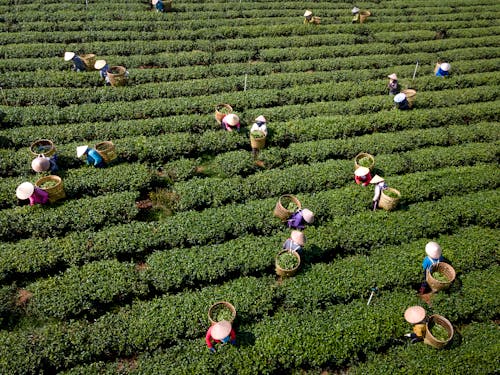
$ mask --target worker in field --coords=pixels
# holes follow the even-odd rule
[[[398,93],[398,94],[394,96],[394,101],[396,108],[397,108],[401,110],[408,110],[411,108],[407,98],[405,94],[403,93]]]
[[[157,12],[164,12],[165,10],[164,4],[162,0],[152,0],[152,3],[155,8]]]
[[[291,215],[289,219],[287,221],[287,225],[289,228],[301,230],[305,228],[306,224],[312,224],[314,221],[314,215],[312,211],[306,208],[302,209],[299,209]]]
[[[220,343],[223,345],[229,342],[233,345],[236,345],[236,335],[234,330],[230,322],[225,320],[223,320],[216,323],[209,328],[206,334],[205,340],[210,353],[215,353],[214,343]]]
[[[51,172],[55,172],[59,169],[57,165],[57,154],[54,154],[49,157],[48,157],[41,154],[32,160],[31,165],[33,170],[38,173],[50,170]]]
[[[225,130],[229,131],[233,131],[235,128],[239,133],[240,127],[240,121],[239,117],[235,114],[231,113],[224,116],[221,122],[221,127]]]
[[[425,248],[426,256],[423,261],[422,264],[424,280],[421,285],[419,291],[420,294],[424,294],[428,287],[426,280],[427,272],[431,267],[431,266],[440,262],[444,261],[444,257],[442,255],[442,250],[439,244],[435,242],[431,241],[426,244]]]
[[[373,200],[373,204],[372,208],[374,212],[378,207],[379,202],[381,194],[382,191],[387,189],[388,187],[384,180],[381,176],[377,175],[375,175],[370,181],[369,183],[375,185]]]
[[[451,67],[449,63],[444,62],[444,63],[437,64],[437,68],[435,72],[435,75],[439,77],[445,77],[449,76]]]
[[[36,187],[30,182],[23,182],[17,187],[16,191],[16,195],[18,199],[22,200],[29,199],[29,205],[32,206],[36,204],[40,204],[42,205],[46,204],[49,200],[49,194],[44,190],[40,188]]]
[[[351,12],[353,16],[352,23],[355,23],[359,21],[360,14],[359,16],[360,9],[357,7],[353,7],[355,8],[352,8]]]
[[[389,95],[397,95],[400,91],[400,84],[399,86],[397,75],[394,73],[393,73],[388,76],[389,80],[388,87],[389,91]]]
[[[404,314],[405,320],[413,326],[413,332],[411,333],[405,334],[405,337],[411,338],[411,343],[419,342],[424,340],[425,335],[426,331],[426,312],[424,308],[420,306],[412,306],[407,308]]]
[[[108,73],[110,69],[108,64],[107,64],[106,60],[97,60],[94,65],[94,69],[99,70],[99,74],[101,78],[105,80],[106,87],[107,86],[111,85],[110,84],[109,78],[107,74]]]
[[[85,145],[86,146],[78,146],[77,149],[77,157],[79,158],[85,155],[86,157],[86,161],[87,165],[93,165],[94,167],[101,168],[106,166],[105,162],[101,155],[100,155],[98,151]]]
[[[87,68],[83,60],[77,55],[73,52],[65,52],[64,56],[64,60],[66,61],[70,61],[73,63],[72,70],[78,72],[82,72],[87,70]]]
[[[259,131],[263,133],[265,138],[266,136],[267,138],[267,123],[266,119],[262,114],[255,119],[253,124],[250,129],[250,134],[255,131]],[[252,148],[252,153],[254,157],[256,157],[258,153],[259,149],[255,148]]]
[[[297,252],[301,257],[303,254],[303,246],[304,246],[306,242],[306,238],[302,231],[294,230],[291,233],[290,237],[285,241],[282,247],[284,250],[288,250],[293,252]]]
[[[360,166],[355,170],[354,175],[355,181],[357,185],[362,184],[362,186],[367,186],[370,182],[371,178],[370,169],[366,167]]]
[[[308,10],[306,10],[304,14],[304,24],[320,24],[320,17],[314,16],[313,15],[312,11]]]

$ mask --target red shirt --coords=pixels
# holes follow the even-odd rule
[[[205,337],[206,343],[209,349],[213,348],[213,346],[212,342],[220,343],[222,341],[218,340],[215,340],[211,335],[211,331],[213,326],[211,326],[208,330],[206,334],[206,339]],[[232,329],[231,328],[230,334],[230,338],[231,340],[235,340],[236,338],[235,331]]]
[[[359,177],[355,175],[355,181],[358,185],[362,183],[363,186],[367,186],[372,178],[370,173],[367,174],[367,175]]]

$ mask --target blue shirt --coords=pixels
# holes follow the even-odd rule
[[[99,70],[100,77],[104,79],[105,78],[107,77],[107,73],[109,70],[109,66],[107,63],[104,67]]]
[[[87,152],[87,161],[86,159],[87,164],[96,166],[100,166],[104,165],[104,161],[100,154],[94,149],[93,148],[89,148]]]
[[[431,267],[434,264],[438,262],[444,261],[444,260],[443,256],[441,256],[437,259],[426,256],[428,257],[425,257],[422,263],[422,266],[424,270],[425,271]]]
[[[86,71],[86,67],[87,68],[85,64],[81,58],[79,56],[75,55],[72,60],[75,67],[78,71]]]
[[[302,254],[303,247],[296,243],[290,238],[288,238],[283,245],[283,249],[295,251],[299,253],[299,255],[303,255]]]
[[[439,67],[435,75],[441,77],[449,76],[449,72],[447,71],[445,71],[440,68]]]
[[[155,6],[157,11],[159,11],[163,12],[164,10],[164,5],[162,1],[161,0],[157,2]]]

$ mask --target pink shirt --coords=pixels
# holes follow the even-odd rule
[[[222,124],[225,130],[230,131],[232,131],[234,127],[235,128],[238,130],[240,129],[240,125],[239,121],[235,126],[230,126],[225,120],[225,116],[222,120]]]
[[[35,188],[33,193],[29,198],[30,203],[30,207],[36,204],[44,204],[48,202],[48,193],[44,190],[40,188],[36,187]]]

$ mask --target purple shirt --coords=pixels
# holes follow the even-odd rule
[[[44,204],[48,202],[48,200],[49,194],[44,190],[40,188],[36,187],[35,188],[33,193],[29,198],[30,203],[30,207],[36,204]]]
[[[289,228],[300,229],[304,229],[305,227],[305,220],[303,219],[302,212],[299,210],[292,214],[290,218],[288,219],[287,224]]]

